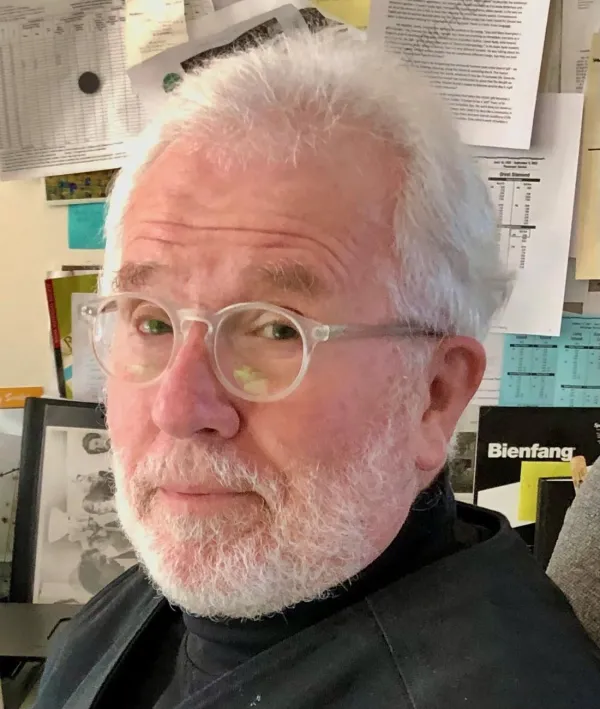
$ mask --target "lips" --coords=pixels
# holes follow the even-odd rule
[[[211,495],[219,495],[238,494],[241,491],[225,488],[221,486],[212,486],[204,485],[198,486],[193,486],[177,484],[162,484],[160,489],[169,494],[196,496]]]
[[[230,514],[232,509],[239,509],[242,514],[246,514],[248,502],[257,497],[252,493],[232,491],[221,487],[193,486],[193,487],[177,485],[172,487],[159,487],[156,492],[156,498],[160,507],[175,513],[202,517],[225,513]]]

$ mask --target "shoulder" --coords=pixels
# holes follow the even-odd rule
[[[70,622],[63,636],[62,644],[82,633],[89,634],[91,630],[96,636],[116,619],[126,616],[128,607],[136,603],[141,591],[148,587],[148,583],[138,566],[135,565],[113,580],[86,603]]]
[[[404,578],[369,598],[367,602],[409,691],[417,697],[416,706],[462,706],[466,701],[491,709],[521,705],[526,699],[529,706],[543,706],[547,709],[593,706],[600,695],[600,655],[577,621],[565,597],[546,576],[518,536],[501,517],[496,516],[497,531],[487,540],[442,559]],[[466,515],[476,518],[482,512],[466,510]]]
[[[600,461],[595,461],[565,517],[563,526],[547,569],[548,574],[562,590],[569,599],[578,617],[592,638],[600,645]]]
[[[57,695],[67,697],[70,688],[77,685],[99,659],[104,652],[111,648],[120,630],[127,626],[134,611],[156,595],[138,566],[133,566],[105,587],[84,606],[68,624],[66,628],[51,646],[40,685],[40,697],[51,697],[54,708],[62,706]]]

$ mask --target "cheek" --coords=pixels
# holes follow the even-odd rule
[[[148,449],[156,435],[157,431],[152,421],[151,410],[154,395],[150,388],[129,387],[121,382],[109,380],[107,387],[107,422],[110,436],[114,447],[122,453],[123,460],[128,470],[132,463],[140,459]]]
[[[357,365],[356,360],[351,364],[345,362],[345,357],[332,362],[313,361],[306,377],[300,386],[293,394],[279,402],[264,405],[250,413],[248,421],[252,436],[273,461],[282,466],[296,460],[336,467],[362,453],[368,435],[383,428],[387,424],[390,414],[390,394],[396,389],[391,376],[387,377],[380,363],[376,363],[370,372]]]

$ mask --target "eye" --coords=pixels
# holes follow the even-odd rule
[[[131,311],[130,321],[136,331],[144,335],[156,335],[171,334],[173,331],[172,324],[169,317],[166,312],[152,304],[146,303],[140,303]]]
[[[172,333],[172,328],[171,324],[156,318],[152,319],[147,319],[143,320],[137,324],[137,329],[144,334],[153,335],[168,334]]]
[[[292,340],[301,339],[301,336],[297,329],[288,321],[273,321],[256,327],[255,333],[260,336],[273,340]]]

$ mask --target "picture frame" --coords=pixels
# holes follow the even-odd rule
[[[102,588],[136,562],[132,547],[121,529],[116,515],[110,453],[110,445],[103,412],[98,404],[62,399],[42,398],[27,398],[25,404],[20,469],[9,597],[10,602],[43,603],[85,603]]]

